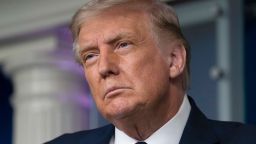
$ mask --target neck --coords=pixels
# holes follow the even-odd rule
[[[151,110],[149,110],[141,111],[136,113],[131,116],[122,119],[114,120],[114,122],[113,122],[116,127],[124,132],[131,137],[138,140],[142,141],[146,139],[150,136],[156,131],[160,128],[172,118],[175,116],[179,109],[182,103],[185,94],[186,93],[182,92],[181,93],[177,93],[170,95],[169,95],[168,99],[163,99],[160,105],[153,106]]]

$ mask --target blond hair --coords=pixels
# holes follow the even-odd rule
[[[178,18],[173,8],[157,0],[91,0],[80,8],[73,17],[70,28],[73,36],[74,42],[74,46],[73,48],[78,62],[81,63],[78,56],[78,51],[79,45],[77,44],[77,40],[82,24],[84,24],[88,17],[90,17],[102,12],[107,9],[112,8],[116,6],[125,6],[138,9],[143,10],[149,15],[153,26],[161,30],[171,34],[171,35],[180,40],[185,48],[186,52],[186,64],[182,80],[182,86],[184,90],[187,90],[189,86],[190,72],[190,47],[188,43],[182,33],[179,22],[178,23]],[[154,32],[157,36],[158,33],[155,29]]]

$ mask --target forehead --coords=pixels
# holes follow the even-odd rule
[[[98,38],[101,36],[106,37],[104,38],[111,37],[117,35],[121,36],[125,34],[130,36],[134,34],[135,35],[144,34],[149,32],[151,27],[150,24],[149,18],[145,12],[138,10],[124,9],[126,8],[117,7],[119,8],[110,9],[88,18],[86,20],[81,27],[78,39],[80,42],[83,41],[91,40],[93,37]]]

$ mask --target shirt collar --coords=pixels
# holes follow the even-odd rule
[[[185,95],[183,99],[183,101],[178,111],[174,117],[172,118],[164,125],[155,132],[148,138],[144,141],[148,144],[157,144],[155,143],[164,144],[178,144],[180,140],[187,121],[188,119],[191,108],[190,104],[188,100],[187,95]],[[120,129],[115,128],[115,134],[111,140],[111,144],[132,144],[136,143],[137,140],[134,139],[125,134],[124,132],[119,130]]]

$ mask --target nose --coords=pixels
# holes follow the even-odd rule
[[[98,68],[99,73],[101,77],[105,79],[106,78],[110,76],[118,75],[119,74],[118,61],[118,56],[113,52],[102,52],[100,55],[99,59]]]

